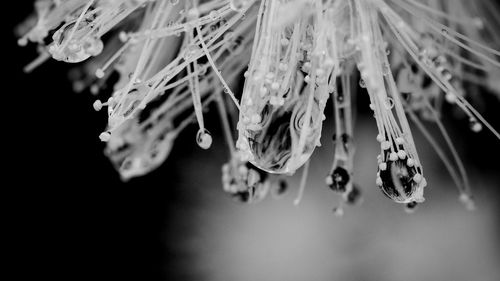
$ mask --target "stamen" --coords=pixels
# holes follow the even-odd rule
[[[299,188],[298,193],[296,197],[293,202],[295,206],[298,206],[300,203],[303,197],[304,192],[307,182],[308,175],[309,169],[309,161],[306,161],[305,165],[304,163],[303,173],[301,179]]]

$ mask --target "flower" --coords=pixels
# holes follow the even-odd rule
[[[98,100],[93,104],[96,110],[108,107],[108,127],[99,137],[107,143],[106,152],[124,180],[146,174],[160,165],[167,158],[176,138],[185,127],[196,121],[199,127],[196,140],[201,148],[208,149],[213,141],[204,121],[203,112],[211,102],[217,103],[230,152],[230,159],[223,169],[224,190],[243,201],[259,201],[272,186],[282,190],[282,181],[272,183],[268,174],[291,175],[305,165],[300,194],[305,186],[308,162],[320,139],[327,99],[332,98],[335,124],[335,155],[326,183],[331,189],[342,194],[342,201],[336,209],[340,215],[343,203],[352,204],[359,201],[361,191],[353,183],[353,122],[351,98],[356,92],[355,85],[366,89],[377,125],[380,149],[375,183],[387,197],[412,209],[424,199],[424,190],[427,185],[408,117],[430,142],[447,167],[459,190],[461,201],[472,208],[472,197],[465,169],[440,119],[440,105],[445,101],[458,107],[469,117],[472,131],[480,131],[484,126],[499,138],[499,134],[467,101],[467,85],[473,83],[485,85],[498,94],[500,53],[492,48],[500,46],[495,4],[491,1],[365,0],[91,0],[36,0],[35,15],[20,30],[27,30],[18,41],[22,46],[31,41],[40,45],[40,57],[25,69],[30,71],[49,57],[70,63],[86,62],[74,80],[76,90],[90,88],[95,95],[115,72],[119,76],[112,95],[104,102]],[[439,129],[448,147],[446,152],[427,130],[421,119],[433,122]],[[235,93],[231,88],[243,73],[245,81],[242,93]],[[236,142],[232,133],[230,118],[236,111],[238,115]]]

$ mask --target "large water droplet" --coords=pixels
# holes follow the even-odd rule
[[[196,139],[198,145],[203,149],[207,149],[211,147],[212,141],[212,137],[208,131],[209,130],[204,129],[200,129],[197,134]]]

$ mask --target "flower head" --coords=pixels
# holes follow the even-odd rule
[[[331,98],[335,123],[333,164],[325,183],[333,190],[342,194],[342,202],[354,203],[359,201],[360,190],[353,184],[354,148],[352,98],[358,88],[366,89],[378,130],[376,138],[380,146],[375,183],[387,197],[412,209],[424,199],[424,190],[427,184],[412,133],[409,120],[423,133],[446,165],[460,192],[460,200],[471,206],[471,194],[465,169],[441,121],[440,108],[444,101],[456,106],[468,116],[472,130],[478,131],[485,127],[500,138],[499,134],[469,103],[467,96],[475,94],[467,90],[469,84],[483,84],[498,94],[500,55],[494,48],[499,46],[500,37],[497,32],[496,7],[490,0],[474,1],[380,0],[128,0],[38,0],[35,5],[36,19],[19,41],[22,45],[30,41],[40,44],[41,57],[26,68],[31,70],[48,57],[75,64],[89,59],[75,82],[75,89],[90,88],[96,95],[113,73],[119,74],[112,96],[93,105],[97,111],[107,106],[109,120],[107,130],[99,137],[107,143],[106,153],[125,180],[145,174],[159,166],[168,156],[176,137],[187,126],[195,120],[199,128],[196,139],[201,148],[208,149],[213,141],[202,116],[209,103],[217,103],[229,147],[230,159],[223,169],[224,190],[246,201],[263,198],[270,186],[267,173],[291,175],[307,163],[320,140],[327,102]],[[426,129],[422,119],[435,123],[448,147],[447,153]],[[234,92],[232,87],[241,75],[246,78],[242,93]],[[238,116],[236,143],[230,125],[235,111]]]

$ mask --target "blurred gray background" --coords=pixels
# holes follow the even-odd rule
[[[299,184],[300,172],[290,181],[289,193],[277,200],[271,198],[254,205],[241,205],[224,196],[219,186],[220,163],[226,160],[217,147],[207,152],[196,150],[178,163],[180,176],[178,183],[183,204],[170,205],[167,223],[167,249],[176,256],[165,265],[168,273],[186,280],[344,280],[382,280],[386,281],[461,280],[500,280],[500,249],[499,238],[498,177],[485,175],[473,167],[468,166],[478,207],[474,212],[466,211],[457,199],[457,192],[444,167],[423,138],[417,133],[417,143],[429,185],[426,191],[426,202],[413,214],[404,213],[403,206],[394,203],[383,196],[374,183],[377,149],[375,125],[372,119],[362,118],[358,123],[355,135],[357,147],[355,163],[355,180],[363,190],[364,201],[360,206],[348,207],[343,218],[336,217],[330,212],[337,197],[324,184],[324,178],[331,164],[333,150],[331,142],[332,126],[325,126],[321,148],[317,149],[313,157],[307,188],[302,202],[297,207],[292,204]]]

